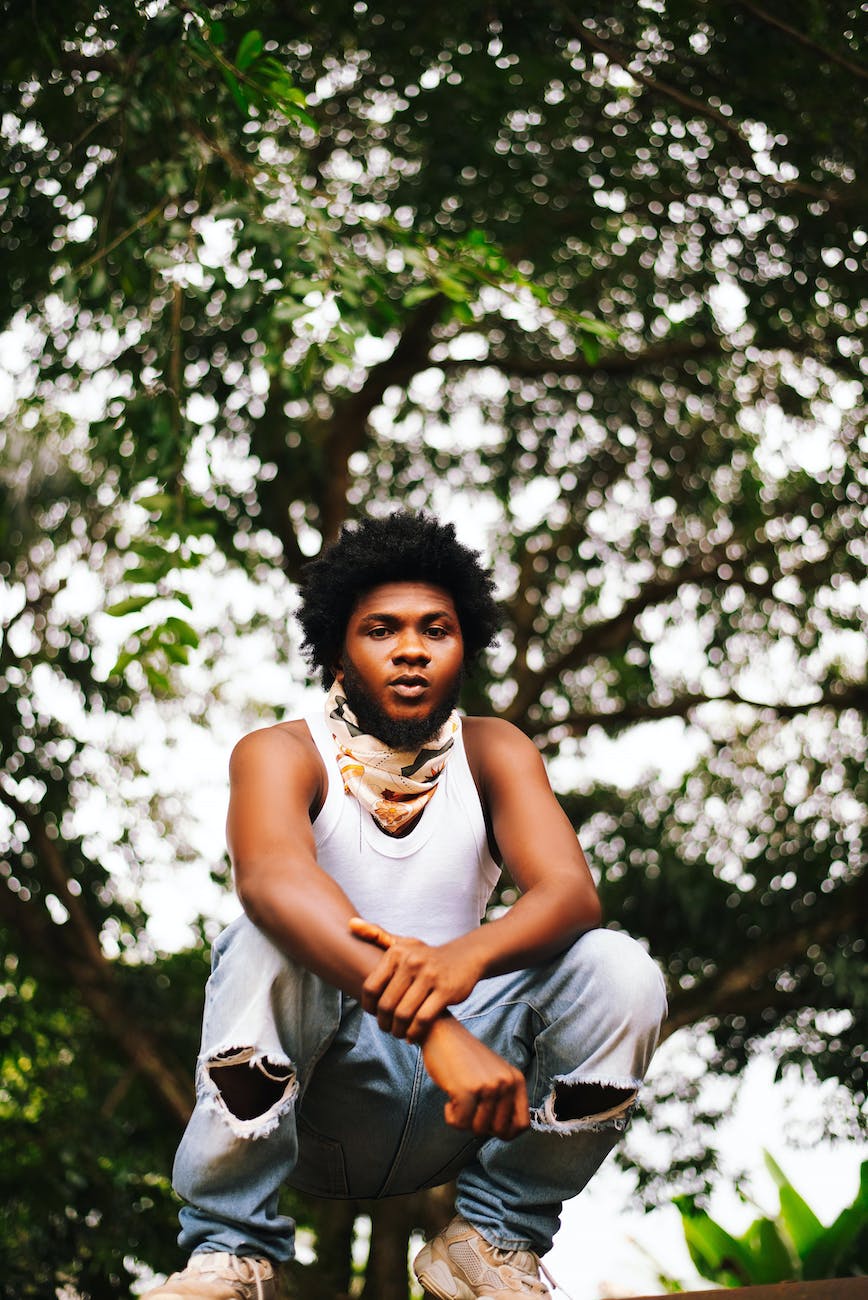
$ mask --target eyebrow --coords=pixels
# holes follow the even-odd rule
[[[403,617],[392,612],[371,612],[362,616],[360,623],[377,622],[382,622],[394,625],[405,621]],[[446,609],[427,611],[421,616],[420,622],[446,620],[457,622],[457,615]]]

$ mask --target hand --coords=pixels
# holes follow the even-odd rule
[[[443,1112],[446,1122],[456,1128],[470,1130],[479,1137],[495,1136],[507,1142],[529,1127],[530,1119],[525,1080],[521,1072],[483,1044],[449,1014],[440,1018],[432,1028],[422,1048],[423,1059],[430,1077],[449,1097]]]
[[[384,949],[383,957],[364,982],[361,999],[363,1008],[376,1016],[380,1028],[396,1037],[419,1043],[424,1040],[432,1025],[448,1006],[462,1002],[473,990],[481,975],[477,964],[461,948],[460,941],[439,947],[430,945],[411,937],[394,935],[375,924],[354,916],[349,923],[350,932],[358,938]]]

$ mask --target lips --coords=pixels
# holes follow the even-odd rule
[[[390,689],[401,698],[412,699],[419,697],[427,691],[429,683],[426,678],[415,675],[406,675],[392,680],[389,684]]]

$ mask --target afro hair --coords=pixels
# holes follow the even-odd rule
[[[341,652],[348,621],[360,596],[378,585],[399,581],[420,581],[445,588],[453,599],[464,639],[466,663],[469,667],[493,640],[501,624],[499,607],[493,597],[493,581],[476,553],[458,542],[452,524],[442,524],[429,515],[401,510],[383,518],[365,517],[356,523],[344,525],[339,537],[304,567],[300,584],[301,604],[298,614],[304,637],[302,648],[314,670],[319,669],[327,690],[334,680],[333,668]]]

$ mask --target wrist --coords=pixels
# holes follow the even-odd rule
[[[428,1047],[436,1048],[439,1044],[467,1032],[463,1027],[447,1009],[433,1022],[420,1044],[423,1054]]]
[[[487,938],[483,931],[488,927],[480,927],[442,945],[441,951],[446,954],[453,970],[461,971],[465,982],[469,981],[473,987],[489,974],[487,964],[489,956]]]

